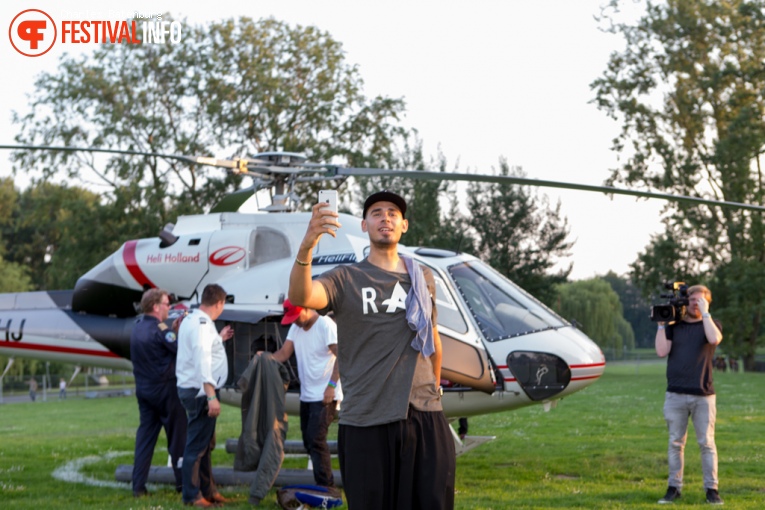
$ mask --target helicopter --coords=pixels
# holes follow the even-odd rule
[[[199,304],[205,284],[219,283],[229,295],[218,325],[231,324],[236,334],[226,344],[230,377],[221,393],[221,402],[241,407],[241,395],[235,383],[258,351],[279,349],[288,329],[280,324],[293,261],[311,214],[296,211],[298,198],[292,190],[294,183],[376,176],[422,179],[489,182],[563,188],[761,210],[759,206],[642,191],[504,176],[360,168],[308,162],[303,155],[283,152],[263,153],[250,158],[231,160],[91,148],[0,145],[0,149],[81,151],[160,156],[199,165],[220,167],[253,177],[253,185],[225,197],[209,213],[183,216],[162,228],[157,237],[126,241],[118,250],[80,277],[73,290],[0,294],[0,355],[126,370],[131,370],[129,339],[138,314],[137,305],[145,289],[162,288],[176,296],[169,322]],[[448,381],[443,394],[443,409],[448,419],[507,411],[538,404],[550,410],[563,398],[585,389],[603,376],[606,360],[600,348],[581,331],[477,257],[456,251],[400,245],[401,252],[430,268],[436,280],[439,331],[443,346],[442,378]],[[337,265],[361,261],[370,245],[359,218],[341,212],[337,237],[323,236],[314,253],[311,265],[313,277]],[[273,202],[256,213],[239,212],[241,205],[259,189],[270,189]],[[287,394],[287,413],[299,415],[299,392],[293,387]]]

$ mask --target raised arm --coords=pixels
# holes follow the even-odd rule
[[[337,217],[337,213],[326,209],[326,203],[317,203],[312,209],[312,216],[305,235],[299,247],[290,275],[290,283],[288,295],[290,301],[295,305],[318,310],[325,308],[328,303],[328,298],[323,285],[311,279],[311,270],[312,254],[322,235],[328,233],[336,238],[336,232],[332,227],[340,227]]]
[[[655,338],[655,348],[656,352],[659,357],[666,357],[669,353],[671,349],[672,342],[667,339],[666,334],[666,323],[660,322],[658,326]]]
[[[709,304],[704,298],[700,298],[698,302],[699,311],[701,312],[702,320],[703,325],[707,342],[713,345],[717,345],[722,341],[723,335],[712,319],[709,310]]]

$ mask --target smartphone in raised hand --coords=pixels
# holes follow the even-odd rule
[[[325,207],[322,207],[322,209],[328,209],[336,213],[338,212],[338,195],[337,190],[319,190],[318,199],[320,203],[325,203],[329,204]],[[336,230],[338,228],[333,226],[331,227]]]

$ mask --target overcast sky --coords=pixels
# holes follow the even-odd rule
[[[435,154],[440,147],[452,166],[458,162],[461,171],[490,172],[502,155],[513,165],[522,166],[528,177],[600,185],[619,162],[609,147],[620,126],[589,103],[594,96],[588,85],[603,72],[609,55],[623,44],[618,36],[601,32],[594,18],[606,0],[379,1],[297,0],[234,2],[220,0],[175,2],[163,1],[106,2],[85,0],[4,2],[0,9],[3,38],[1,57],[6,75],[0,84],[0,143],[12,143],[18,129],[10,123],[11,111],[24,109],[36,75],[42,71],[53,71],[63,50],[72,52],[92,50],[93,45],[55,45],[49,53],[35,59],[18,54],[9,42],[8,29],[14,17],[25,9],[41,9],[58,21],[62,19],[113,19],[134,11],[151,14],[168,12],[196,23],[243,15],[258,19],[270,16],[294,24],[317,26],[342,42],[349,63],[358,64],[367,96],[382,95],[405,98],[407,105],[406,125],[417,129],[425,144],[426,154]],[[576,242],[572,252],[573,279],[586,278],[612,270],[622,274],[649,242],[651,234],[661,231],[659,216],[663,203],[623,197],[607,198],[600,194],[542,189],[554,203],[559,198]],[[0,176],[10,175],[10,166],[5,155],[0,154]]]

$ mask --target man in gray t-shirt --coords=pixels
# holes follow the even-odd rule
[[[441,411],[442,407],[431,360],[411,347],[415,332],[409,326],[406,319],[405,299],[411,285],[409,274],[386,271],[364,260],[358,264],[339,266],[317,278],[326,288],[329,304],[326,310],[333,310],[343,344],[339,346],[339,363],[342,385],[352,387],[350,393],[346,390],[344,402],[340,413],[340,423],[358,426],[378,425],[406,418],[409,405],[421,411]],[[430,295],[435,296],[435,286],[431,270],[423,267]],[[435,302],[431,321],[435,324]]]
[[[333,312],[338,328],[338,362],[344,394],[338,438],[340,465],[349,509],[361,510],[420,508],[451,509],[454,504],[455,452],[451,431],[442,410],[440,398],[441,344],[436,326],[435,285],[432,272],[415,261],[398,256],[398,241],[408,227],[405,199],[393,193],[384,190],[368,197],[364,205],[362,229],[369,234],[370,250],[367,259],[352,265],[341,265],[312,281],[310,268],[313,250],[324,233],[336,236],[334,229],[340,227],[335,213],[317,203],[290,276],[289,300],[296,305],[316,309],[322,313]]]

